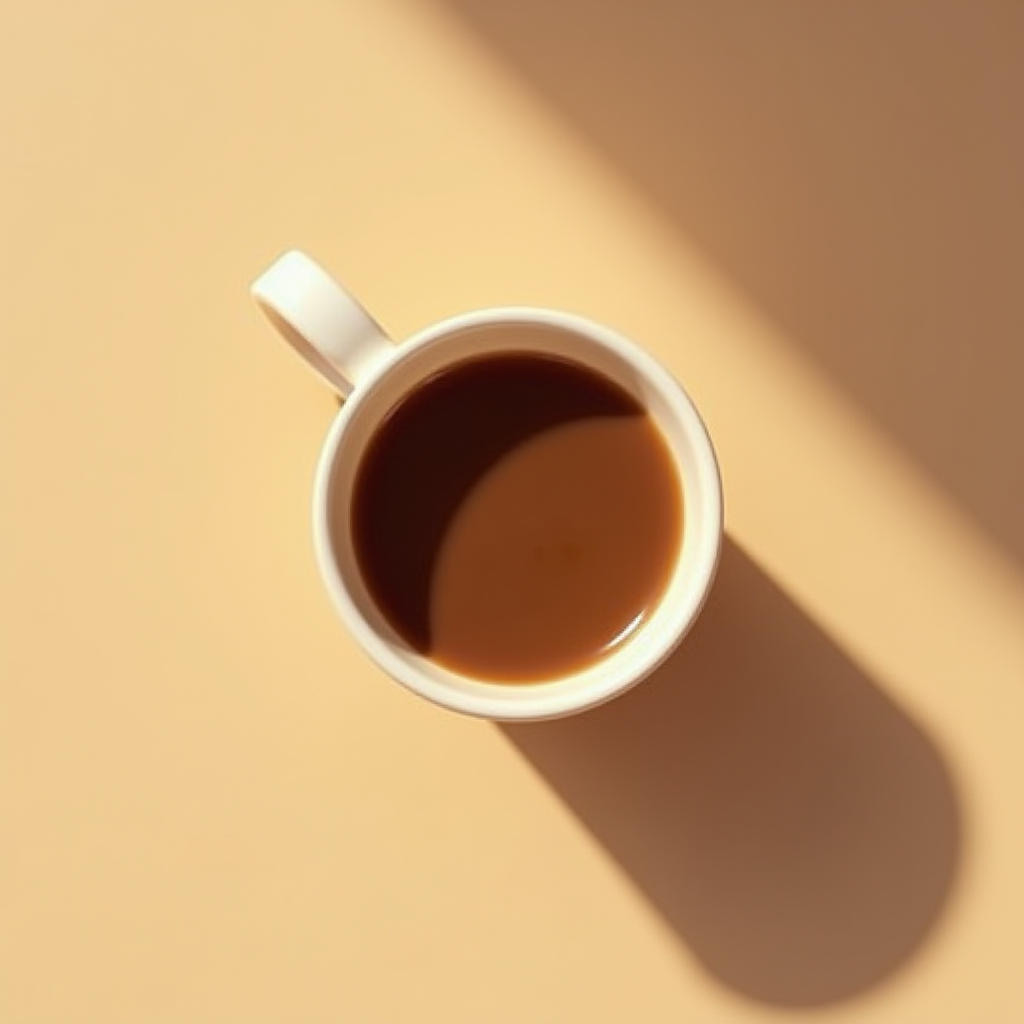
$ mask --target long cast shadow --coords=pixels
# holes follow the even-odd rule
[[[862,0],[848,4],[803,0],[629,0],[444,0],[560,112],[653,199],[690,242],[696,242],[949,491],[998,541],[1024,560],[1024,403],[1019,399],[1024,370],[1024,188],[1024,5],[1000,0]]]
[[[706,968],[727,986],[761,1002],[792,1007],[826,1004],[854,996],[885,978],[914,953],[937,919],[953,885],[962,848],[961,819],[953,779],[936,745],[731,539],[726,544],[719,579],[702,618],[675,656],[643,685],[613,703],[576,718],[501,729],[613,855]]]

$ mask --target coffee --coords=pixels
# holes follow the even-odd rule
[[[389,412],[365,451],[357,473],[351,505],[351,528],[360,570],[374,602],[399,636],[412,648],[461,673],[496,682],[525,683],[566,675],[600,659],[621,644],[657,605],[676,560],[682,536],[682,488],[672,458],[656,424],[637,400],[608,378],[578,364],[546,355],[511,353],[476,357],[455,363],[413,389]]]

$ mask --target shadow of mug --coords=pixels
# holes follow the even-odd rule
[[[545,723],[501,726],[506,735],[610,851],[705,967],[724,984],[756,1000],[783,1006],[812,1006],[849,998],[878,982],[911,956],[936,921],[954,882],[961,844],[960,814],[951,775],[934,743],[767,576],[736,543],[727,539],[718,582],[700,621],[677,653],[649,680],[622,698],[585,715]]]

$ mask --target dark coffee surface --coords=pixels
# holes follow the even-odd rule
[[[607,379],[575,364],[550,357],[514,354],[483,357],[452,366],[412,391],[385,419],[367,450],[356,477],[351,523],[360,567],[374,600],[397,632],[412,647],[457,670],[496,681],[531,681],[567,673],[596,659],[640,621],[660,595],[679,547],[683,502],[677,475],[661,434],[636,400]]]

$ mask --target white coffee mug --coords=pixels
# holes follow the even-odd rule
[[[695,622],[710,590],[719,560],[723,528],[722,491],[718,466],[708,433],[691,399],[667,370],[648,353],[612,330],[575,315],[534,308],[497,308],[458,315],[425,329],[397,346],[361,306],[311,258],[294,250],[280,257],[251,287],[256,302],[304,359],[345,400],[328,433],[316,472],[313,503],[313,533],[320,572],[340,617],[372,659],[388,674],[414,692],[451,710],[493,720],[520,721],[549,719],[584,711],[621,694],[649,675],[673,651]],[[376,606],[360,571],[351,528],[351,494],[362,456],[386,415],[415,387],[448,366],[471,357],[510,351],[562,357],[602,374],[638,400],[660,429],[674,460],[683,490],[684,524],[679,553],[659,603],[629,638],[601,659],[570,674],[537,682],[509,684],[461,675],[409,647]],[[545,328],[540,331],[507,332],[477,329],[519,325]]]

